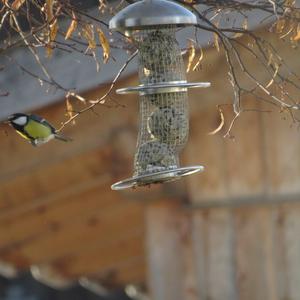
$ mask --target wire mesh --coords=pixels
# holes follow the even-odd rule
[[[144,95],[140,95],[140,127],[135,158],[135,164],[134,175],[137,176],[171,169],[175,169],[179,167],[179,161],[178,157],[179,153],[187,141],[189,128],[188,119],[187,91],[176,92],[158,93]],[[184,65],[179,46],[175,38],[175,27],[169,26],[158,29],[151,29],[134,31],[132,36],[139,50],[139,76],[141,84],[146,85],[170,82],[186,82]]]
[[[175,37],[175,26],[166,26],[158,29],[137,30],[133,32],[132,36],[136,45],[139,50],[139,75],[140,83],[146,85],[150,84],[174,81],[186,81],[184,65],[179,45]]]

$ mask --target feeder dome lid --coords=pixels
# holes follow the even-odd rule
[[[149,26],[170,25],[175,25],[179,26],[197,24],[197,19],[195,15],[187,9],[180,5],[174,2],[167,0],[142,0],[128,6],[115,15],[110,21],[109,24],[110,29],[124,31],[127,29],[141,29]]]

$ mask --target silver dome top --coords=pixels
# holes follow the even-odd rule
[[[169,25],[173,24],[179,26],[197,24],[197,19],[195,15],[187,9],[180,5],[171,1],[167,0],[142,0],[128,6],[115,15],[110,21],[109,24],[110,29],[124,31],[127,29],[133,29],[144,28],[150,26]]]

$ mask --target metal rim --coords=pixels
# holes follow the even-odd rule
[[[183,168],[171,169],[157,172],[149,174],[132,177],[118,182],[110,186],[112,190],[120,190],[130,188],[134,188],[140,186],[144,186],[148,185],[153,184],[168,182],[180,179],[182,177],[190,175],[195,173],[204,171],[204,167],[199,165],[198,166],[182,167]]]
[[[139,93],[140,95],[144,95],[160,93],[176,92],[187,91],[188,88],[206,88],[211,86],[211,82],[198,82],[194,83],[180,82],[167,82],[165,83],[154,84],[146,85],[141,85],[134,87],[130,87],[118,89],[116,91],[117,94],[126,94]]]

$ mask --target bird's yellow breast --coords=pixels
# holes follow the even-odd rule
[[[25,125],[24,129],[27,134],[34,139],[41,139],[49,137],[52,133],[50,128],[33,120],[29,120],[29,122]]]

